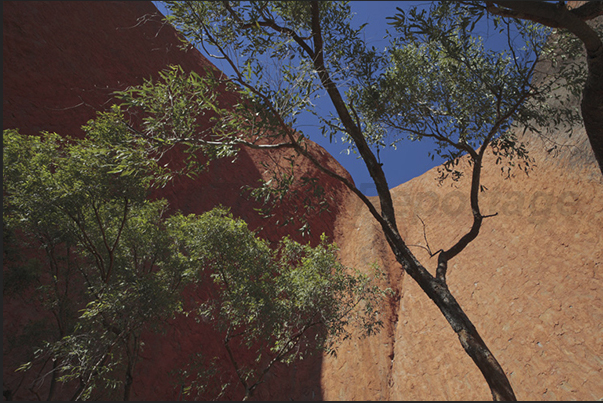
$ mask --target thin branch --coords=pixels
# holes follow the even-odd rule
[[[309,55],[314,59],[314,52],[307,44],[304,40],[304,38],[300,37],[295,31],[289,28],[280,26],[273,20],[255,21],[249,23],[245,23],[240,17],[230,6],[229,1],[224,1],[223,3],[228,11],[231,15],[239,24],[239,28],[243,29],[243,30],[252,28],[257,26],[261,26],[270,28],[280,33],[285,34],[289,36]]]
[[[99,368],[106,363],[110,356],[111,352],[117,343],[124,335],[126,331],[125,329],[110,345],[105,353],[97,362],[92,368],[89,373],[84,380],[83,375],[80,379],[80,385],[71,399],[72,401],[79,400],[86,387],[87,387],[95,374]]]
[[[301,338],[309,328],[321,323],[322,322],[316,322],[307,324],[296,334],[290,337],[290,339],[283,346],[278,353],[269,363],[262,371],[260,376],[254,384],[249,387],[250,393],[258,386],[263,382],[263,378],[269,371],[275,363],[280,361],[290,353],[298,344]]]
[[[423,230],[424,239],[426,243],[426,246],[420,245],[407,245],[410,246],[414,246],[422,248],[426,250],[430,256],[431,258],[439,253],[443,252],[443,249],[439,249],[438,251],[432,253],[431,249],[428,242],[426,234],[426,226],[424,222],[421,217],[417,214],[416,213],[417,218],[421,221]]]
[[[339,126],[335,125],[329,121],[325,119],[322,119],[322,123],[323,122],[332,129],[334,129],[334,130],[347,133],[347,131],[346,129]]]
[[[91,204],[95,215],[98,226],[100,230],[103,242],[107,251],[109,255],[109,265],[107,269],[106,273],[103,279],[104,282],[107,282],[109,275],[112,270],[113,263],[114,259],[113,252],[110,247],[107,238],[102,222],[100,214],[93,200]]]
[[[432,133],[427,133],[414,129],[397,125],[392,122],[390,125],[397,130],[404,131],[424,137],[433,138],[440,141],[445,142],[449,144],[460,151],[465,151],[473,157],[477,157],[476,151],[470,147],[467,143],[459,143],[455,142],[448,137],[444,135]]]
[[[507,28],[507,40],[508,46],[512,54],[514,63],[516,68],[518,72],[521,70],[518,63],[518,58],[515,52],[514,46],[512,44],[510,29],[510,21],[506,20],[504,20],[505,24]]]
[[[242,145],[254,149],[269,149],[291,148],[295,148],[296,145],[294,143],[286,142],[274,144],[258,144],[243,140],[238,139],[228,142],[212,141],[208,141],[203,139],[197,138],[175,138],[167,140],[176,143],[196,143],[201,145],[218,146],[238,146]]]
[[[84,245],[87,245],[87,250],[95,257],[96,264],[99,269],[101,273],[101,278],[105,278],[105,267],[104,260],[94,245],[87,232],[83,223],[66,210],[64,210],[65,214],[76,224],[80,231],[83,236]]]
[[[450,248],[439,255],[438,260],[438,265],[436,271],[436,277],[444,286],[446,283],[446,274],[448,261],[455,257],[461,252],[478,236],[484,216],[481,213],[479,207],[479,197],[482,163],[485,152],[494,136],[498,133],[501,125],[515,113],[529,95],[529,91],[526,91],[506,113],[498,120],[484,140],[479,150],[477,158],[473,158],[472,180],[470,194],[470,201],[473,217],[473,223],[471,229]],[[497,214],[487,216],[490,217],[496,216]]]
[[[320,170],[332,177],[340,181],[362,200],[371,213],[385,229],[390,225],[377,211],[373,205],[364,194],[358,190],[354,184],[345,178],[325,167],[305,149],[298,144],[293,135],[293,131],[290,126],[285,123],[283,118],[273,106],[272,103],[266,96],[244,80],[242,75],[235,63],[230,58],[225,51],[216,41],[203,24],[205,32],[209,39],[225,57],[238,77],[238,82],[263,100],[270,110],[279,121],[279,125],[285,130],[285,133],[291,141],[292,147],[298,152],[307,158]],[[344,105],[342,108],[343,101],[334,83],[331,82],[323,63],[319,72],[324,86],[332,96],[333,102],[339,112],[344,113],[350,123],[351,119]],[[379,169],[376,159],[368,147],[364,138],[349,133],[356,143],[358,148],[362,148],[361,155],[364,154],[368,167],[370,164],[369,172],[374,171],[376,165]],[[383,171],[380,169],[380,176],[384,180],[376,180],[377,187],[380,189],[380,194],[387,194],[389,197],[389,203],[382,202],[382,210],[384,205],[392,206],[386,211],[391,211],[389,216],[394,218],[393,211],[393,206]],[[315,41],[315,47],[322,49],[322,40],[320,35],[314,35]],[[353,123],[346,125],[346,128],[354,127]],[[320,44],[320,48],[316,46],[316,43]],[[314,26],[319,22],[315,21]],[[395,218],[393,221],[395,226]]]
[[[246,381],[243,377],[237,362],[229,346],[230,339],[230,327],[227,330],[226,336],[224,340],[224,345],[227,351],[229,358],[235,369],[235,371],[239,380],[244,387],[246,392],[244,401],[250,392],[248,385]]]
[[[108,281],[112,271],[114,263],[114,253],[119,241],[127,220],[128,211],[129,207],[129,200],[126,198],[124,198],[125,201],[124,206],[124,210],[122,219],[121,224],[110,252],[111,260],[110,265],[108,269],[106,277],[106,281]]]

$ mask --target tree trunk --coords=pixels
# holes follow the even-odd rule
[[[53,361],[52,374],[50,386],[47,398],[46,400],[48,401],[52,401],[53,400],[56,389],[57,379],[58,374],[57,376],[58,370],[57,371],[58,363],[59,359],[54,359]]]
[[[457,335],[461,344],[466,352],[471,358],[480,370],[490,388],[492,395],[494,401],[515,401],[516,398],[511,385],[504,371],[456,300],[445,285],[440,284],[435,280],[429,280],[424,286],[425,278],[418,282],[421,287],[434,302],[443,314]]]
[[[587,52],[588,76],[583,91],[583,96],[581,104],[581,110],[587,135],[601,172],[603,173],[603,47],[599,47],[595,52]]]
[[[450,292],[445,283],[437,280],[423,267],[414,259],[401,238],[397,237],[391,239],[388,235],[388,242],[398,261],[406,271],[417,283],[440,310],[457,335],[464,349],[480,370],[490,388],[494,401],[517,401],[511,385],[504,371],[456,300]]]
[[[136,364],[136,361],[138,357],[138,353],[140,345],[139,337],[135,335],[129,334],[126,343],[127,364],[126,368],[123,399],[125,402],[130,400],[131,393],[131,389],[133,382],[134,369]],[[132,347],[130,351],[130,338],[133,338]]]
[[[132,386],[133,380],[132,374],[128,371],[126,375],[126,379],[124,387],[124,392],[123,399],[124,401],[128,401],[130,400],[131,386]]]

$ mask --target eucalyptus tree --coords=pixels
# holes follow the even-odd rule
[[[505,168],[520,160],[525,169],[530,159],[512,127],[537,129],[563,121],[574,122],[579,119],[577,111],[548,103],[548,90],[560,84],[558,77],[549,77],[536,88],[531,82],[540,54],[546,54],[546,31],[533,24],[509,21],[523,41],[522,46],[512,45],[505,52],[488,51],[473,30],[478,16],[473,7],[459,7],[445,3],[433,4],[429,12],[414,9],[407,13],[399,9],[391,22],[395,29],[387,50],[370,49],[362,39],[362,28],[353,28],[350,5],[345,2],[223,2],[165,2],[171,14],[166,18],[185,35],[185,46],[191,43],[211,56],[224,60],[233,72],[231,78],[210,69],[205,76],[179,74],[177,67],[165,72],[161,79],[117,94],[125,104],[146,113],[141,130],[143,136],[152,140],[158,149],[184,144],[211,157],[235,155],[240,146],[267,150],[287,148],[316,165],[318,169],[341,182],[364,203],[380,227],[401,268],[414,280],[437,306],[457,335],[462,346],[483,374],[495,400],[515,400],[515,395],[504,371],[450,291],[446,277],[449,262],[477,237],[483,220],[493,214],[483,214],[479,208],[480,176],[485,151],[491,148]],[[473,216],[472,227],[458,240],[451,239],[449,248],[439,251],[435,276],[414,256],[398,230],[393,203],[383,166],[374,153],[379,147],[396,146],[406,135],[412,140],[430,137],[436,140],[438,153],[446,157],[445,172],[457,179],[462,173],[455,168],[460,157],[466,155],[471,165],[471,190],[468,198]],[[378,203],[374,204],[350,181],[322,164],[306,147],[307,134],[302,128],[302,117],[309,113],[318,118],[323,135],[342,140],[363,159],[377,189]],[[262,194],[282,193],[292,182],[288,176],[286,183],[268,181],[262,185]],[[316,107],[314,101],[323,95],[330,101],[331,111]],[[209,128],[198,122],[201,115],[208,115],[213,123]],[[236,94],[226,102],[218,94]]]
[[[40,386],[50,376],[47,399],[57,398],[57,383],[68,382],[63,391],[73,385],[72,400],[121,397],[129,401],[145,337],[151,332],[165,332],[170,320],[183,314],[208,323],[220,336],[239,383],[227,391],[249,399],[276,363],[290,363],[317,349],[335,354],[339,340],[350,337],[349,325],[369,335],[381,329],[378,306],[385,292],[374,284],[372,276],[351,271],[338,263],[336,246],[327,244],[325,236],[315,248],[284,238],[276,249],[221,207],[199,215],[167,214],[168,204],[164,199],[149,199],[151,189],[165,185],[176,173],[157,164],[161,155],[153,152],[146,139],[140,138],[116,105],[84,126],[85,138],[74,139],[47,132],[37,136],[23,135],[13,128],[3,132],[3,215],[5,246],[32,257],[24,263],[5,253],[5,289],[13,293],[35,290],[33,294],[55,321],[31,344],[37,351],[18,369],[39,371],[33,383]],[[195,397],[217,398],[206,393],[208,386],[220,381],[208,376],[224,370],[216,361],[204,372],[184,376],[185,392]],[[184,295],[184,287],[209,291],[210,298],[190,301]],[[186,375],[186,364],[173,370]],[[199,354],[216,354],[199,346]],[[228,389],[228,382],[216,386],[222,391]],[[30,388],[41,398],[36,386]],[[32,246],[24,251],[24,243]]]
[[[23,364],[20,370],[27,370],[41,363],[41,380],[51,375],[48,399],[55,397],[57,382],[75,381],[72,399],[88,398],[98,388],[111,390],[123,384],[123,398],[128,400],[141,344],[141,333],[155,327],[178,310],[180,285],[185,274],[181,266],[173,264],[171,244],[162,224],[167,205],[163,200],[147,201],[148,192],[153,182],[161,182],[165,173],[137,142],[131,140],[120,114],[114,110],[100,115],[97,120],[84,128],[87,133],[86,139],[75,140],[48,133],[37,136],[22,135],[13,129],[3,131],[4,232],[15,234],[17,243],[30,242],[37,269],[28,286],[38,287],[33,295],[42,298],[43,305],[55,319],[55,324],[34,344],[38,349],[35,359]],[[6,264],[11,272],[23,271],[18,262],[10,261]],[[44,368],[49,359],[52,363],[51,371]],[[35,247],[45,252],[36,257]]]
[[[200,368],[188,367],[179,370],[184,385],[183,392],[192,398],[221,397],[229,390],[230,382],[219,377],[216,373],[228,373],[234,368],[236,390],[243,390],[242,399],[248,400],[265,380],[266,376],[277,363],[289,364],[317,350],[335,355],[339,341],[350,337],[352,328],[360,329],[363,335],[368,336],[380,330],[382,322],[379,318],[379,305],[385,292],[374,284],[372,277],[347,268],[338,262],[336,246],[328,243],[324,234],[318,246],[302,245],[287,237],[282,239],[276,248],[271,248],[269,242],[250,231],[243,220],[236,219],[223,208],[216,208],[200,216],[175,215],[169,219],[178,229],[180,247],[187,252],[183,258],[188,266],[195,268],[197,278],[209,280],[210,298],[200,302],[195,314],[209,322],[220,332],[226,360],[219,360],[214,351],[199,350],[202,362]],[[244,359],[241,348],[251,354],[253,360]],[[209,358],[209,365],[202,357]],[[201,281],[200,286],[208,287]]]

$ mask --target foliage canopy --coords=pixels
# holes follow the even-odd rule
[[[315,248],[284,238],[276,249],[221,207],[200,215],[167,214],[168,203],[162,199],[149,200],[150,189],[166,184],[173,174],[158,164],[158,157],[146,141],[135,134],[117,106],[85,125],[86,138],[74,139],[48,133],[37,136],[22,135],[16,130],[4,130],[4,232],[18,235],[4,239],[23,239],[44,251],[40,275],[30,280],[43,298],[46,308],[55,316],[55,331],[38,340],[36,356],[20,368],[24,371],[53,360],[52,383],[75,381],[74,399],[108,397],[112,389],[123,391],[123,398],[127,400],[146,333],[164,331],[169,320],[185,315],[209,322],[218,334],[225,334],[225,347],[248,398],[275,362],[289,363],[314,349],[326,349],[334,354],[338,340],[350,336],[351,325],[358,324],[370,335],[381,327],[377,306],[383,294],[371,277],[350,271],[337,261],[336,246],[328,244],[325,237]],[[189,307],[183,295],[185,286],[212,290],[207,300],[194,300]],[[233,346],[251,351],[255,361],[247,362],[237,355]],[[211,380],[196,380],[204,385]]]

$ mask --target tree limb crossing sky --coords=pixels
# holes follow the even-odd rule
[[[435,149],[434,143],[428,138],[421,141],[415,141],[405,140],[399,143],[396,150],[390,147],[380,150],[378,155],[383,166],[390,188],[393,188],[413,178],[421,175],[433,167],[440,165],[445,161],[436,155],[433,161],[427,154]],[[396,15],[396,7],[407,9],[413,6],[428,7],[431,2],[427,1],[350,1],[351,8],[354,13],[353,20],[356,26],[367,23],[364,29],[364,36],[367,44],[381,50],[388,45],[388,40],[384,38],[388,29],[391,33],[394,29],[387,24],[387,18]],[[299,120],[301,129],[309,138],[322,146],[351,174],[357,187],[368,196],[377,196],[376,189],[364,163],[356,154],[347,154],[347,146],[338,139],[334,139],[332,143],[326,138],[321,135],[318,125],[312,121],[304,122]],[[477,31],[483,30],[484,36],[488,38],[487,45],[494,46],[501,45],[497,42],[506,42],[506,37],[488,36],[487,21],[481,21],[477,25]],[[221,64],[219,59],[207,58],[224,72],[229,74],[229,67]],[[326,98],[318,99],[317,107],[326,107],[332,109]],[[153,2],[162,13],[166,15],[167,11],[161,2]],[[204,51],[200,49],[201,53],[205,55]]]

